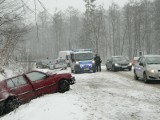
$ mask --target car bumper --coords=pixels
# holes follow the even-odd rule
[[[131,69],[133,67],[131,66],[115,66],[117,70],[118,69],[120,70],[127,69]]]
[[[88,67],[80,66],[75,66],[75,68],[74,68],[76,72],[80,73],[87,72],[94,72],[96,70],[95,65],[90,65],[92,66],[86,65]]]
[[[160,81],[160,78],[157,78],[149,77],[149,79],[147,80],[152,81]]]
[[[153,80],[160,81],[160,73],[154,74],[148,73],[148,80]]]
[[[70,81],[70,85],[75,84],[76,80],[75,81],[75,77],[71,77],[69,83]]]

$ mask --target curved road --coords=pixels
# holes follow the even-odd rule
[[[129,71],[127,70],[125,71],[126,70],[122,71],[114,72],[113,71],[109,71],[107,72],[111,72],[115,74],[117,74],[127,78],[131,79],[140,83],[149,85],[150,86],[155,87],[159,89],[160,89],[160,81],[151,81],[148,83],[144,83],[144,82],[141,78],[140,80],[136,80],[134,79],[134,75],[133,71]]]

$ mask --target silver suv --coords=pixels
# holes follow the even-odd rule
[[[134,77],[137,81],[140,77],[141,78],[147,83],[150,80],[160,80],[160,55],[144,55],[142,56],[141,56],[136,64],[135,63],[134,70]]]

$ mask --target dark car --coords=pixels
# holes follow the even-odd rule
[[[69,90],[71,85],[75,83],[75,79],[70,73],[56,74],[49,74],[38,71],[30,71],[32,72],[25,73],[21,75],[17,76],[4,80],[0,82],[0,112],[3,113],[9,112],[13,110],[19,106],[19,105],[28,101],[32,99],[48,93],[62,92],[62,93]]]
[[[109,70],[115,71],[127,69],[130,71],[131,71],[132,67],[132,63],[130,63],[128,59],[126,57],[122,56],[113,56],[107,60],[106,65],[106,69]]]
[[[137,81],[140,77],[141,78],[145,81],[143,82],[147,82],[151,80],[158,80],[159,82],[160,78],[160,55],[144,55],[142,56],[141,56],[136,64],[135,63],[134,70],[134,77]]]

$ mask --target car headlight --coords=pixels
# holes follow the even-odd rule
[[[133,65],[131,64],[133,63],[129,63],[129,66]]]
[[[156,73],[156,70],[152,69],[149,71],[152,73]]]
[[[94,59],[92,62],[93,63],[95,63]]]
[[[76,61],[76,64],[79,64],[79,61]]]
[[[119,66],[119,64],[115,63],[115,66]]]

